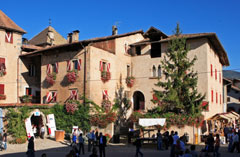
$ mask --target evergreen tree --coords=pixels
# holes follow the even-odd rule
[[[166,80],[162,82],[159,80],[155,86],[162,87],[163,91],[154,90],[154,95],[156,99],[152,101],[155,103],[160,103],[160,111],[163,113],[169,112],[173,112],[178,114],[182,114],[201,115],[201,110],[202,112],[201,105],[202,101],[205,97],[198,93],[197,88],[197,83],[198,79],[197,74],[192,68],[194,64],[197,59],[196,56],[192,59],[188,59],[189,46],[186,45],[186,39],[182,37],[180,29],[178,23],[171,41],[169,42],[167,51],[162,62],[163,72]]]

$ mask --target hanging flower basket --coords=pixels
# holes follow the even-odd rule
[[[106,128],[108,124],[109,124],[115,121],[116,119],[116,113],[112,112],[107,112],[109,113],[99,114],[95,114],[90,117],[90,122],[92,126],[98,126],[100,128]]]
[[[133,86],[135,78],[133,76],[129,76],[126,78],[126,82],[127,86],[131,88]]]
[[[56,77],[56,73],[54,72],[47,74],[46,79],[47,82],[51,85],[53,85],[55,83]]]
[[[2,94],[0,94],[0,100],[6,100],[6,95]]]
[[[69,83],[73,83],[76,82],[77,78],[77,72],[75,71],[68,71],[67,76],[67,77]]]
[[[32,100],[32,95],[24,95],[20,97],[19,97],[21,102],[24,103],[30,103]]]
[[[65,107],[67,112],[67,113],[74,114],[75,111],[78,110],[78,105],[75,103],[66,103]]]
[[[111,73],[106,71],[102,71],[101,74],[101,79],[104,83],[111,79]]]
[[[107,113],[111,108],[111,101],[107,100],[103,100],[102,102],[102,106],[105,110]]]

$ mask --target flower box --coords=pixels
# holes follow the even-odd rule
[[[31,103],[32,99],[32,95],[24,95],[20,97],[20,101],[23,103]]]
[[[101,79],[104,83],[111,79],[111,73],[106,71],[102,71],[101,74]]]
[[[126,78],[126,82],[127,86],[131,88],[133,86],[135,79],[135,78],[131,76],[130,76]]]
[[[54,72],[52,73],[47,74],[46,79],[47,82],[51,85],[53,85],[55,83],[56,77],[56,73]]]
[[[6,99],[6,95],[2,94],[0,94],[0,100],[5,100]]]
[[[69,83],[73,83],[76,82],[77,78],[77,72],[75,71],[68,71],[67,76],[67,77]]]
[[[68,104],[67,102],[65,106],[67,113],[74,114],[75,111],[78,110],[78,104],[70,102],[68,102]]]

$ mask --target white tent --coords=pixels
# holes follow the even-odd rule
[[[165,124],[166,118],[140,118],[139,121],[139,125],[143,126],[144,127],[152,126],[156,125],[160,125],[163,126]]]

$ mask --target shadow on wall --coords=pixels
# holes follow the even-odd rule
[[[70,85],[72,83],[68,82],[68,80],[67,75],[65,75],[63,79],[60,83],[60,84],[62,87],[66,87]]]

